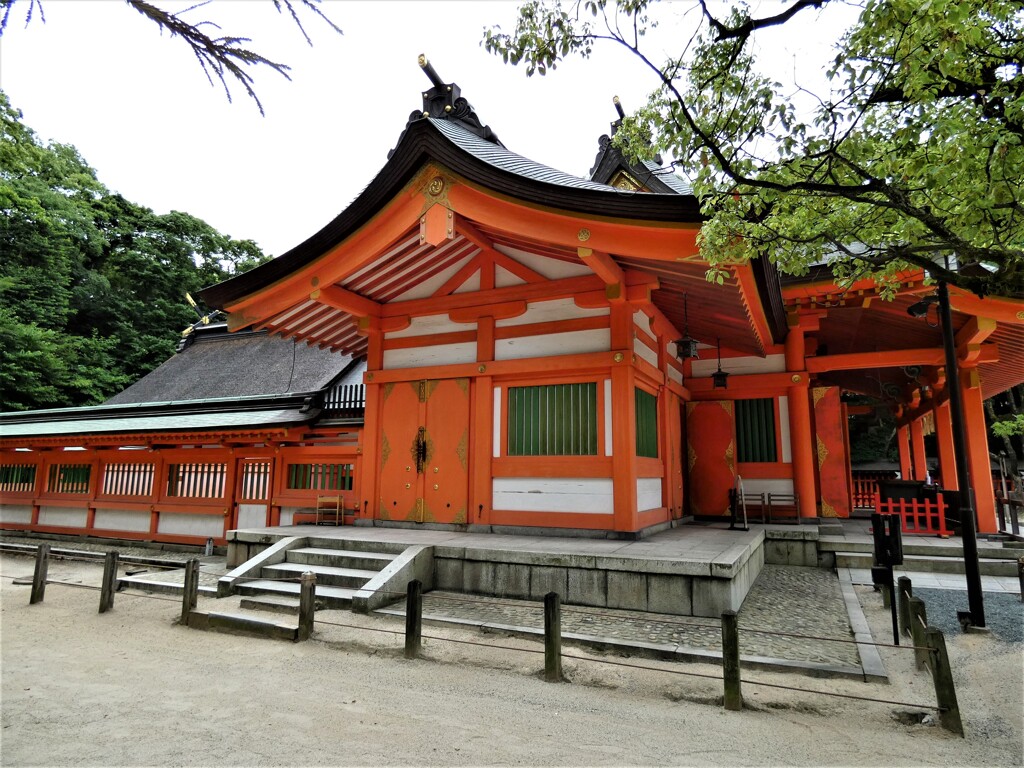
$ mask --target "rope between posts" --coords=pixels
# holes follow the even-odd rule
[[[571,659],[631,668],[659,672],[664,672],[670,674],[703,678],[719,681],[723,680],[722,676],[711,675],[680,670],[667,669],[665,668],[619,662],[602,659],[584,657],[563,653],[561,658],[567,658]]]
[[[901,706],[924,708],[940,711],[940,706],[899,701],[860,696],[849,694],[816,690],[755,681],[741,678],[741,683],[746,684],[780,689],[804,693],[814,694],[865,701]]]

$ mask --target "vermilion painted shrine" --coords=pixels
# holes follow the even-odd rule
[[[541,529],[631,538],[691,519],[726,517],[736,484],[784,517],[847,517],[854,506],[844,393],[861,393],[890,402],[897,412],[903,478],[925,479],[924,434],[934,429],[944,488],[957,488],[941,330],[906,310],[933,291],[919,272],[905,273],[895,301],[882,301],[869,281],[840,289],[824,270],[799,278],[781,277],[767,259],[731,266],[724,285],[709,284],[696,243],[701,224],[698,203],[682,181],[651,163],[629,163],[603,136],[590,179],[581,179],[531,162],[506,148],[451,85],[430,88],[378,175],[352,204],[307,241],[258,269],[202,291],[204,302],[227,313],[230,331],[208,330],[164,366],[104,406],[2,415],[0,439],[0,526],[9,529],[185,543],[224,542],[230,529],[314,522],[328,498],[335,500],[334,521],[364,525],[443,526],[485,531]],[[1024,302],[951,291],[979,530],[996,530],[982,401],[1024,380]],[[687,357],[687,341],[696,341],[699,358]]]

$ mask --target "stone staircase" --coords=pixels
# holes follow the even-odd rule
[[[904,535],[903,540],[904,562],[896,570],[908,572],[926,572],[956,574],[965,574],[963,550],[959,539],[940,540]],[[873,543],[869,537],[836,537],[825,535],[819,538],[818,549],[823,564],[830,564],[837,568],[870,569],[873,564]],[[1024,546],[1021,542],[988,540],[978,540],[979,570],[981,575],[1015,577],[1017,573],[1017,559],[1024,555]]]
[[[243,595],[286,599],[248,600],[242,605],[248,608],[297,612],[300,586],[297,580],[304,572],[313,572],[316,577],[316,595],[318,607],[347,608],[351,606],[353,597],[398,557],[395,553],[374,552],[310,546],[287,550],[284,562],[263,565],[260,569],[259,578],[239,580],[233,591]]]

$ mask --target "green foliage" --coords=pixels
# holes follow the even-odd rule
[[[1004,0],[867,0],[858,23],[841,39],[834,61],[820,63],[829,78],[830,93],[819,94],[813,109],[798,109],[790,93],[759,71],[755,38],[760,29],[787,24],[798,13],[827,4],[830,0],[794,0],[773,17],[753,18],[747,5],[737,2],[723,21],[712,16],[706,3],[698,35],[665,61],[652,61],[641,46],[655,3],[647,0],[530,1],[521,6],[514,32],[485,29],[484,46],[510,63],[524,65],[527,74],[547,72],[569,55],[591,56],[595,40],[609,40],[623,46],[649,66],[656,86],[645,106],[627,120],[615,139],[631,156],[670,154],[690,177],[708,220],[701,231],[700,248],[710,266],[709,280],[720,281],[728,265],[761,256],[773,259],[784,272],[797,275],[826,260],[842,284],[872,276],[885,291],[901,269],[922,268],[931,276],[982,294],[1024,296],[1024,23],[1020,3]],[[980,265],[982,269],[959,271],[966,264]]]
[[[992,431],[996,436],[1003,437],[1010,437],[1016,435],[1024,436],[1024,414],[1017,414],[1011,419],[995,422],[990,426]]]
[[[197,318],[183,296],[268,260],[252,241],[238,241],[220,233],[201,220],[180,211],[160,215],[107,190],[73,147],[54,143],[43,145],[0,91],[0,350],[0,408],[10,410],[97,404],[173,355],[177,335]]]

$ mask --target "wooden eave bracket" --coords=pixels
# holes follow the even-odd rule
[[[371,317],[380,318],[382,314],[382,305],[356,293],[335,285],[331,285],[315,289],[309,295],[310,299],[348,313],[358,317]]]
[[[623,288],[626,278],[622,269],[609,254],[584,247],[577,247],[577,254],[581,261],[606,284],[606,295],[610,302],[621,302],[625,300],[625,292]]]

